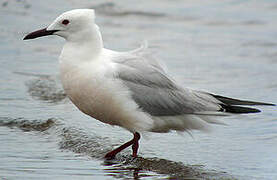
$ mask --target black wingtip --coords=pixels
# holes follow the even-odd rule
[[[261,102],[253,101],[243,100],[231,98],[218,95],[213,94],[209,94],[211,95],[215,98],[224,103],[224,104],[231,105],[246,105],[253,106],[257,105],[272,106],[276,106],[276,104],[270,103]]]
[[[25,40],[31,39],[32,38],[28,38],[28,36],[26,36],[22,39]]]
[[[236,106],[226,105],[223,104],[221,105],[224,112],[227,112],[237,114],[252,113],[257,113],[261,112],[261,110],[254,108],[244,107],[240,106]]]

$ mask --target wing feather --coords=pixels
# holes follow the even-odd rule
[[[195,91],[187,89],[182,88],[173,81],[165,72],[162,67],[155,62],[154,64],[149,62],[149,58],[145,58],[141,56],[126,54],[117,57],[114,61],[116,65],[117,72],[115,76],[121,80],[128,88],[131,91],[132,97],[142,110],[148,113],[153,116],[171,116],[187,114],[192,114],[196,112],[207,111],[219,111],[221,107],[216,99],[209,95]]]

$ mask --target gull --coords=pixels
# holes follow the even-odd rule
[[[143,46],[137,49],[126,52],[118,52],[104,48],[101,34],[99,28],[95,23],[95,13],[93,9],[76,9],[63,13],[58,17],[46,28],[31,33],[24,37],[24,40],[37,38],[42,36],[55,35],[62,37],[66,40],[59,58],[59,64],[61,81],[64,89],[68,97],[77,108],[84,113],[104,123],[121,127],[129,131],[134,135],[133,139],[110,152],[105,155],[105,158],[110,159],[115,158],[116,154],[131,145],[133,151],[132,156],[136,158],[139,146],[140,133],[149,132],[165,133],[174,130],[178,132],[196,130],[207,130],[210,123],[221,123],[216,117],[224,115],[261,112],[254,108],[245,107],[245,105],[275,105],[268,103],[240,100],[182,87],[168,75],[164,66],[158,60],[147,53],[147,47]]]

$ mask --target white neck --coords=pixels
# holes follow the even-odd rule
[[[82,31],[69,36],[66,39],[66,43],[63,48],[60,58],[60,63],[66,63],[66,64],[74,66],[82,62],[94,61],[95,60],[99,57],[103,48],[103,44],[102,37],[97,25],[93,24],[95,25]]]

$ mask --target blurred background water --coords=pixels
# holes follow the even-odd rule
[[[27,42],[21,39],[29,32],[45,27],[61,13],[74,8],[95,8],[97,16],[96,21],[102,32],[105,47],[121,51],[131,50],[139,46],[143,40],[148,40],[151,49],[155,55],[167,64],[170,74],[185,86],[227,96],[252,100],[277,103],[277,20],[277,2],[273,0],[250,1],[244,0],[212,0],[208,1],[196,0],[144,0],[131,2],[126,0],[114,1],[95,0],[91,1],[62,0],[56,1],[0,0],[0,142],[0,179],[162,179],[166,178],[233,179],[277,179],[277,114],[276,107],[261,107],[263,113],[228,117],[223,119],[229,126],[214,126],[212,134],[193,132],[193,138],[186,134],[181,136],[174,132],[163,134],[150,133],[142,139],[138,159],[132,159],[129,155],[131,150],[126,150],[113,161],[103,161],[103,154],[133,137],[130,133],[120,128],[108,126],[82,114],[72,105],[63,92],[58,77],[58,57],[64,41],[56,37],[49,37]]]

